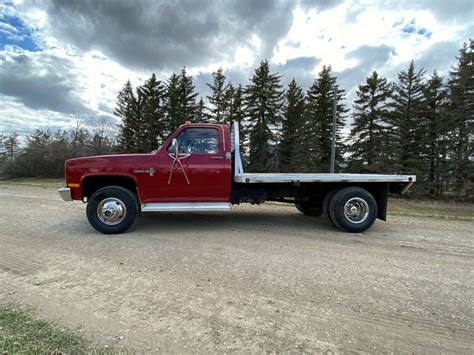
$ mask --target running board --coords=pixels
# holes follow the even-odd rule
[[[141,208],[141,212],[173,212],[204,211],[230,211],[230,204],[220,202],[216,203],[208,202],[198,202],[194,203],[148,203],[142,204]]]

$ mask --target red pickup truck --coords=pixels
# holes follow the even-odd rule
[[[210,211],[229,211],[232,205],[243,203],[259,204],[269,200],[294,204],[301,213],[308,216],[327,216],[334,226],[348,232],[362,232],[371,226],[377,218],[386,220],[388,193],[403,193],[417,178],[412,175],[349,174],[313,173],[244,173],[240,155],[238,125],[234,123],[232,134],[229,125],[213,124],[185,124],[179,127],[158,150],[145,154],[131,154],[100,156],[71,159],[65,162],[66,187],[58,190],[64,201],[81,200],[87,203],[87,217],[91,225],[100,232],[108,234],[121,233],[133,226],[139,214],[151,212]]]

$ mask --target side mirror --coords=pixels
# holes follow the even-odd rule
[[[174,153],[177,157],[178,153],[178,143],[176,138],[173,138],[172,143],[173,148],[174,152]]]

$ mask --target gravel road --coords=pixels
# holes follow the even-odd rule
[[[249,352],[272,351],[343,353],[356,352],[474,353],[474,223],[403,217],[393,217],[387,222],[378,221],[367,233],[352,235],[335,230],[325,219],[302,216],[294,207],[275,204],[235,207],[231,213],[167,214],[141,217],[132,231],[114,237],[97,234],[87,222],[84,203],[64,203],[53,189],[7,185],[0,185],[0,303],[15,302],[31,307],[41,316],[82,333],[94,343],[137,351],[200,352]]]

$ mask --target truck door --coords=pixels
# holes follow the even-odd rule
[[[226,147],[225,141],[224,130],[221,126],[209,127],[195,127],[189,126],[182,129],[176,136],[178,149],[177,155],[171,142],[160,151],[159,167],[157,177],[159,185],[158,187],[159,195],[155,201],[159,202],[230,202],[231,178],[231,166],[230,153],[230,147]]]

